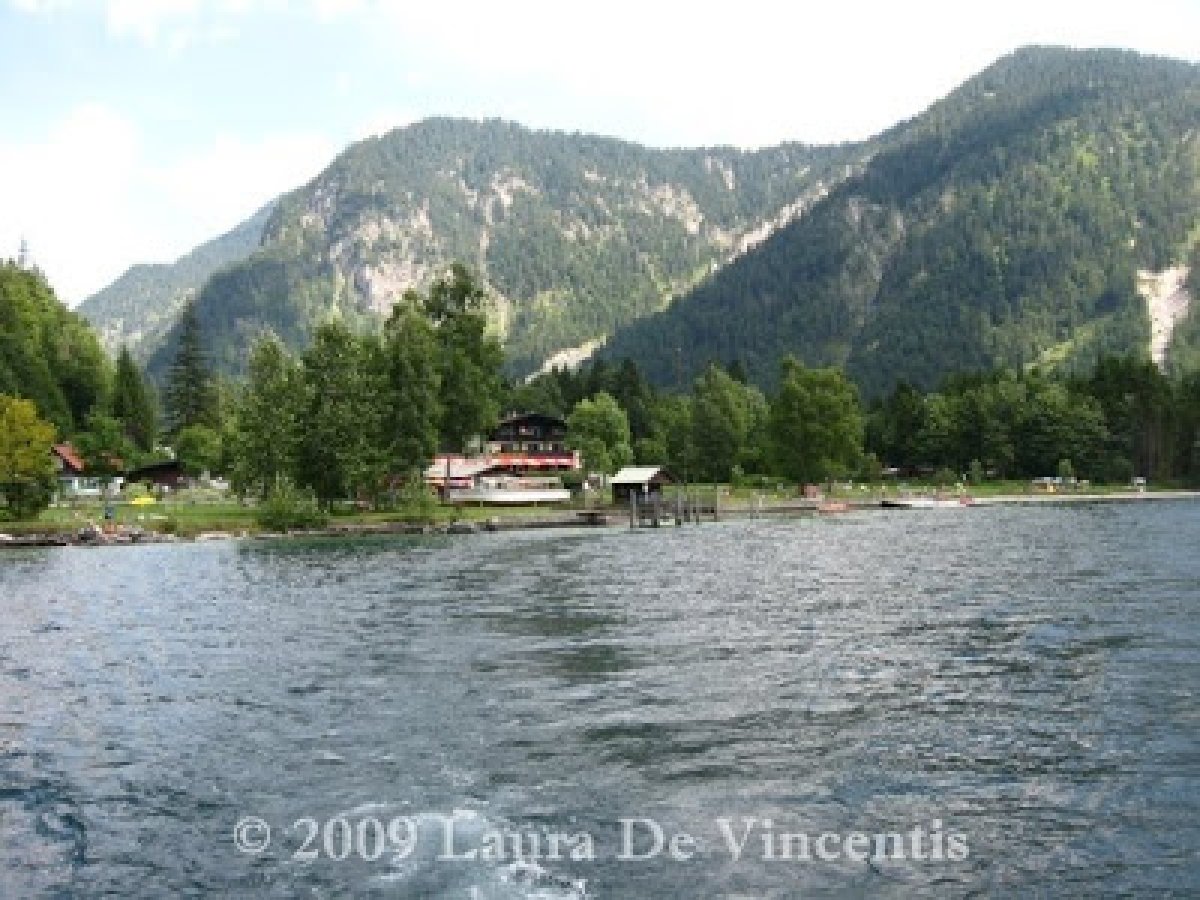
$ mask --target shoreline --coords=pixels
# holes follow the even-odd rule
[[[0,549],[64,547],[104,547],[152,544],[185,544],[235,540],[327,539],[390,536],[449,535],[521,530],[631,528],[629,511],[618,506],[589,510],[554,511],[542,516],[505,514],[503,510],[484,520],[455,520],[437,525],[397,522],[344,524],[330,527],[283,532],[225,531],[203,531],[188,537],[148,531],[129,531],[100,535],[90,531],[54,530],[9,536],[0,527]],[[917,514],[928,511],[883,508],[881,497],[840,499],[845,508],[835,510],[823,509],[821,500],[795,500],[763,504],[731,502],[714,513],[711,509],[685,525],[764,517],[806,517],[868,511]],[[1167,490],[1163,491],[1055,494],[1003,494],[979,497],[961,507],[1064,505],[1200,500],[1200,490]],[[644,522],[640,527],[677,527],[673,510],[667,510],[657,525]]]

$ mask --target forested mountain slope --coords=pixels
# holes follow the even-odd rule
[[[42,417],[53,423],[61,436],[82,426],[87,416],[104,396],[109,384],[110,374],[108,361],[89,325],[81,317],[63,307],[40,272],[25,269],[11,262],[0,263],[0,393],[33,401]]]
[[[663,311],[621,330],[602,352],[610,358],[633,357],[659,384],[693,376],[708,360],[739,360],[757,383],[772,384],[781,357],[792,352],[808,363],[844,366],[868,395],[878,395],[902,379],[928,389],[947,373],[1032,364],[1073,369],[1090,366],[1103,351],[1149,353],[1149,320],[1137,287],[1138,270],[1155,272],[1193,259],[1200,239],[1200,66],[1123,52],[1028,48],[1003,58],[920,116],[880,136],[877,151],[861,173],[841,183],[807,213]]]

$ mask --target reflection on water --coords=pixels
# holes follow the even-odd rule
[[[871,513],[818,521],[746,522],[652,531],[526,532],[455,537],[21,551],[0,556],[0,897],[333,896],[439,897],[1184,896],[1200,892],[1200,627],[1198,623],[1200,508],[1187,502],[1127,506]],[[907,833],[915,827],[963,834],[970,844],[967,859],[764,859],[774,833]],[[337,816],[403,824],[413,852],[344,860],[296,858],[306,844],[305,816],[323,823]],[[463,846],[479,846],[489,833],[594,835],[596,859],[438,859],[447,821]],[[691,860],[618,861],[622,817],[651,818],[667,835],[686,830],[698,840]],[[260,816],[273,828],[271,847],[258,856],[237,851],[233,826],[244,815]],[[747,835],[744,855],[735,859],[719,820]]]

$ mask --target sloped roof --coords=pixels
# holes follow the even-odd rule
[[[673,480],[662,466],[628,466],[623,468],[609,480],[611,485],[626,484],[646,484],[650,482],[661,473],[666,480]]]
[[[70,443],[54,444],[52,450],[66,465],[69,470],[74,473],[82,473],[85,469],[85,464],[75,448]]]

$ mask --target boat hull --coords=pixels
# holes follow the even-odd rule
[[[562,503],[571,500],[570,490],[564,489],[527,490],[496,488],[470,488],[468,489],[450,489],[447,499],[450,503],[457,504],[531,505],[535,504]]]

